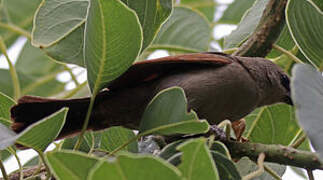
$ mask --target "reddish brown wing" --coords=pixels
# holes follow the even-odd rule
[[[115,80],[110,83],[107,87],[108,89],[112,90],[127,87],[135,86],[142,83],[154,80],[161,77],[167,73],[176,70],[184,70],[190,68],[210,67],[211,66],[220,67],[232,63],[232,58],[228,55],[220,53],[197,53],[193,54],[187,54],[174,56],[170,56],[161,58],[142,61],[136,63],[132,66],[121,76]]]

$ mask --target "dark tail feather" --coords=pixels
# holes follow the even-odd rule
[[[64,107],[68,107],[69,109],[66,122],[58,138],[62,138],[77,132],[82,128],[83,122],[86,115],[87,109],[91,98],[73,99],[66,100],[60,99],[52,99],[30,96],[24,96],[19,100],[17,105],[13,106],[11,109],[11,119],[13,120],[12,129],[18,133],[22,131],[32,124],[42,119],[43,118],[48,116]]]

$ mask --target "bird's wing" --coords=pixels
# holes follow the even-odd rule
[[[233,62],[231,56],[221,53],[195,53],[193,54],[188,54],[172,56],[165,57],[161,58],[142,61],[136,63],[128,69],[125,73],[115,80],[110,83],[107,88],[111,90],[116,89],[135,86],[142,83],[158,79],[167,73],[172,72],[177,70],[180,71],[192,68],[210,67],[211,66],[219,67],[224,66]]]

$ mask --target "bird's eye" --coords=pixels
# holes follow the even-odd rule
[[[284,74],[282,75],[281,76],[281,83],[289,92],[290,90],[290,81],[288,76]]]

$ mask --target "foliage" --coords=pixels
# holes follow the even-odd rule
[[[236,0],[228,5],[224,5],[214,0],[78,0],[0,0],[0,54],[4,55],[9,64],[9,69],[0,69],[0,162],[15,155],[14,143],[35,149],[39,154],[27,166],[36,165],[40,161],[45,165],[47,175],[52,175],[58,179],[231,179],[239,180],[257,169],[255,164],[245,157],[238,162],[233,160],[225,143],[214,141],[213,137],[189,138],[167,144],[156,137],[153,141],[158,147],[148,144],[145,149],[140,149],[146,135],[172,135],[176,134],[193,135],[207,133],[210,127],[206,120],[200,120],[194,111],[187,112],[187,102],[184,91],[177,87],[166,89],[157,94],[145,109],[138,134],[131,130],[120,127],[113,127],[102,131],[86,132],[78,150],[73,150],[79,136],[68,138],[56,144],[55,150],[44,152],[48,145],[54,141],[64,125],[68,110],[64,108],[34,124],[22,132],[17,134],[10,130],[10,107],[16,104],[17,99],[24,95],[37,95],[47,97],[77,97],[92,93],[92,103],[100,90],[127,70],[134,62],[147,58],[157,50],[165,50],[169,55],[207,51],[218,49],[225,52],[232,52],[241,47],[258,29],[263,20],[262,13],[273,0]],[[303,128],[316,150],[323,156],[322,133],[323,122],[322,115],[323,80],[320,72],[323,66],[323,21],[322,4],[320,0],[288,0],[285,12],[285,23],[273,48],[265,57],[281,66],[289,75],[295,62],[307,63],[307,65],[297,65],[292,74],[292,93],[295,107],[280,104],[257,109],[246,117],[247,127],[244,136],[254,143],[271,144],[279,144],[289,146],[299,143],[301,149],[310,151],[308,139],[303,138]],[[19,55],[16,63],[10,66],[14,61],[5,54],[21,36],[28,39]],[[215,39],[212,34],[214,28],[224,24],[233,24],[238,28],[222,39]],[[73,68],[87,70],[87,82],[80,82]],[[279,177],[284,174],[287,165],[269,164]],[[56,78],[62,73],[68,73],[71,80],[62,82]],[[259,178],[264,180],[272,179],[272,173],[264,173]],[[65,86],[71,83],[76,87],[72,90],[67,90]],[[229,7],[221,14],[220,10],[223,5]],[[38,171],[33,175],[38,177],[42,171]],[[88,82],[89,90],[84,86]]]

